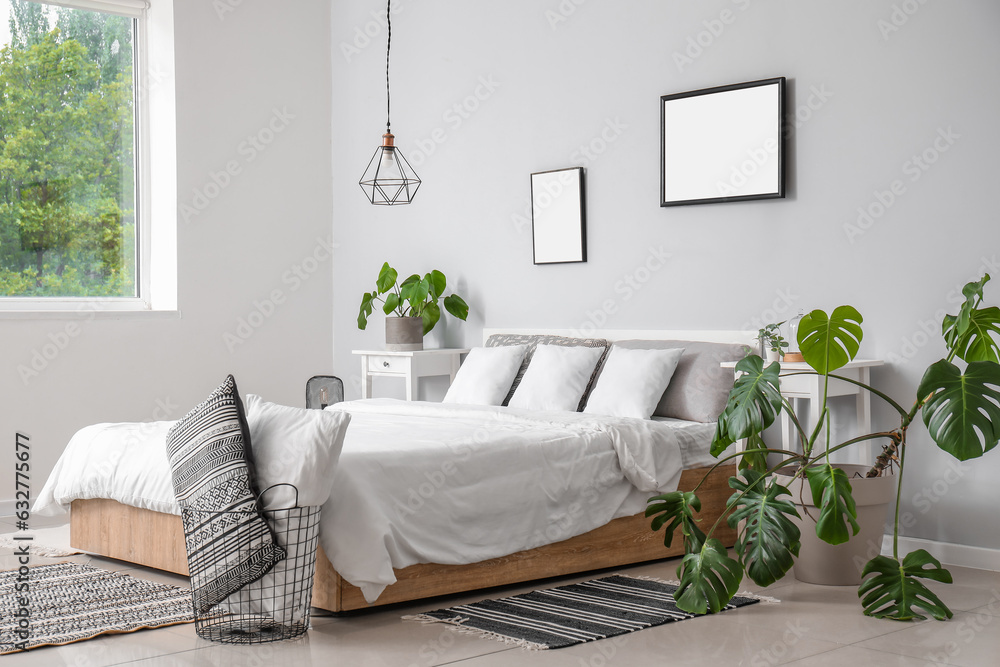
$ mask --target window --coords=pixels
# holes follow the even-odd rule
[[[171,152],[166,169],[173,169],[173,128],[168,139],[150,142],[149,119],[173,121],[173,87],[165,96],[163,74],[151,66],[157,59],[147,43],[150,4],[142,0],[69,0],[44,3],[21,0],[0,0],[0,133],[0,310],[69,310],[100,303],[98,310],[153,310],[152,294],[171,292],[155,285],[156,277],[176,273],[159,265],[153,243],[160,242],[171,251],[175,243],[174,219],[164,219],[157,231],[149,200],[171,196],[160,186],[152,193],[149,152]],[[167,2],[157,2],[158,17],[166,19],[172,35],[172,13]],[[169,98],[168,114],[148,108]],[[174,292],[162,301],[172,308],[177,296]],[[175,188],[174,175],[167,180]]]

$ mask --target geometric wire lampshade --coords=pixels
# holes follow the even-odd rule
[[[388,131],[383,137],[383,145],[377,148],[359,183],[371,203],[375,205],[409,204],[414,197],[421,182],[402,154],[394,145],[394,136]]]
[[[402,154],[394,145],[394,136],[391,132],[390,111],[389,61],[392,31],[391,22],[391,8],[392,0],[387,0],[386,18],[387,28],[386,72],[386,131],[383,135],[383,143],[376,150],[359,182],[359,184],[372,205],[394,205],[408,204],[412,201],[421,182]]]

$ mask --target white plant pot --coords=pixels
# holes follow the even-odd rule
[[[766,352],[766,360],[769,362],[780,361],[780,352],[774,350],[768,349]]]
[[[816,534],[816,522],[820,511],[812,502],[812,496],[809,484],[800,478],[793,481],[790,475],[776,474],[776,482],[788,488],[792,495],[790,500],[797,506],[801,519],[790,518],[801,530],[801,548],[793,569],[794,578],[805,582],[824,585],[859,586],[862,580],[861,573],[866,563],[880,553],[886,526],[887,511],[894,494],[896,480],[893,475],[871,478],[863,477],[870,468],[862,465],[834,464],[848,474],[857,511],[860,531],[843,544],[831,545],[819,539]]]

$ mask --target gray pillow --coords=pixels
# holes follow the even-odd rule
[[[684,347],[685,351],[653,415],[699,422],[714,422],[725,408],[734,380],[733,370],[720,367],[721,362],[741,360],[750,350],[748,345],[732,343],[715,343],[696,341],[627,340],[614,342],[620,347],[635,349],[667,349]]]
[[[567,346],[582,346],[595,348],[602,347],[604,351],[588,383],[577,409],[577,411],[582,411],[593,387],[610,345],[606,339],[590,339],[538,334],[493,334],[486,340],[485,347],[491,347],[517,345],[523,345],[527,346],[521,365],[515,377],[512,385],[502,405],[507,406],[525,373],[536,348],[539,344]]]

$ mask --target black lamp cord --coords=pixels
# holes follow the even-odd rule
[[[390,133],[390,100],[389,77],[389,55],[391,44],[391,16],[390,12],[391,6],[391,0],[387,0],[387,5],[387,45],[386,68],[387,105],[387,133]]]

